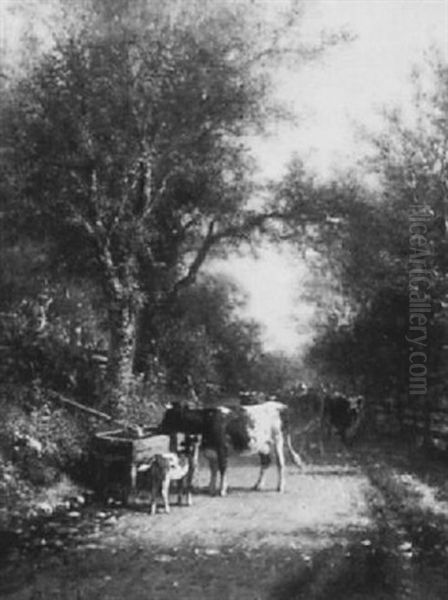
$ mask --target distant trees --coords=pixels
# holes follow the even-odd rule
[[[197,394],[202,397],[224,394],[237,394],[240,389],[246,389],[252,387],[259,356],[262,352],[260,326],[251,319],[240,317],[240,310],[246,302],[246,297],[233,281],[224,276],[201,276],[195,284],[182,292],[168,314],[159,315],[159,331],[158,350],[161,362],[167,366],[169,385],[178,391],[188,389],[188,378],[190,378]]]
[[[305,237],[301,234],[315,267],[320,288],[305,292],[322,304],[320,333],[307,361],[320,373],[348,388],[362,389],[378,397],[406,395],[409,391],[410,373],[410,355],[417,332],[411,327],[420,324],[425,333],[421,349],[425,355],[420,370],[425,376],[429,399],[439,397],[446,386],[447,308],[447,288],[448,244],[446,236],[447,174],[448,66],[439,62],[431,65],[435,83],[433,93],[428,85],[416,87],[414,122],[409,122],[395,110],[387,115],[387,128],[383,135],[372,137],[371,141],[376,151],[369,167],[377,175],[378,187],[368,190],[357,184],[344,183],[319,189],[315,187],[304,193],[300,165],[293,165],[283,184],[282,197],[298,206],[315,220],[315,227],[305,226]],[[431,310],[411,322],[410,300],[412,296],[428,300]],[[410,402],[417,402],[417,395],[410,395]]]

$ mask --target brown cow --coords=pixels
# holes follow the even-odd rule
[[[303,463],[299,455],[293,450],[289,432],[285,436],[287,406],[277,401],[269,401],[261,404],[252,406],[199,408],[192,409],[178,405],[167,410],[160,427],[160,432],[166,434],[179,432],[200,434],[202,438],[202,449],[209,462],[211,475],[210,480],[210,494],[216,493],[218,472],[220,476],[219,493],[223,497],[227,492],[227,467],[229,451],[233,450],[242,455],[260,454],[260,472],[254,488],[258,490],[263,488],[266,471],[271,462],[271,455],[274,454],[278,471],[278,481],[277,490],[282,493],[285,484],[284,480],[285,464],[284,448],[285,442],[295,464],[303,469]]]

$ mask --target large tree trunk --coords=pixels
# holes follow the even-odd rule
[[[136,311],[129,303],[119,302],[109,309],[110,342],[106,375],[106,395],[102,406],[113,416],[118,418],[124,416],[131,382],[133,375],[133,364],[135,343]]]
[[[158,333],[155,321],[155,312],[153,307],[146,304],[139,308],[136,326],[135,347],[133,361],[133,371],[136,373],[143,373],[146,377],[151,374],[148,369],[149,361],[149,357],[155,353],[155,346],[158,339]]]

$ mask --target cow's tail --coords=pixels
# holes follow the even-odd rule
[[[293,462],[296,466],[302,470],[304,469],[306,465],[305,463],[300,456],[294,449],[292,445],[290,432],[286,436],[286,443],[291,456]]]

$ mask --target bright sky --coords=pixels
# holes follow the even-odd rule
[[[293,353],[297,346],[309,342],[313,332],[309,323],[314,308],[299,301],[301,291],[307,275],[307,270],[305,264],[297,260],[297,256],[288,250],[276,251],[265,247],[259,253],[257,259],[246,257],[237,257],[227,261],[219,261],[213,265],[213,270],[235,277],[249,293],[249,303],[243,315],[256,319],[265,325],[265,334],[264,339],[266,350],[280,350]]]
[[[302,29],[310,40],[316,39],[322,29],[337,31],[343,26],[357,36],[356,40],[328,51],[322,59],[291,71],[278,73],[278,95],[288,101],[301,117],[300,127],[282,126],[267,140],[257,140],[253,147],[265,176],[274,177],[281,175],[291,154],[297,150],[309,167],[322,177],[330,177],[334,169],[344,169],[353,166],[362,157],[363,147],[356,135],[356,122],[375,130],[380,124],[378,109],[387,104],[410,106],[411,89],[409,77],[412,66],[423,61],[425,53],[431,45],[436,45],[448,61],[448,0],[305,0],[307,6]],[[219,267],[235,276],[250,293],[248,312],[266,325],[266,348],[291,351],[310,338],[309,323],[313,308],[298,302],[297,295],[306,273],[306,266],[289,253],[278,254],[266,248],[257,261],[251,258],[236,258]],[[5,21],[3,9],[12,0],[0,0],[0,38],[10,37],[14,29]],[[280,0],[265,0],[274,3]]]
[[[335,170],[353,167],[362,156],[363,146],[356,134],[358,122],[373,131],[382,125],[378,109],[391,104],[410,108],[411,95],[410,72],[414,64],[421,63],[431,45],[438,46],[448,61],[448,0],[308,0],[303,29],[312,40],[322,29],[337,30],[345,26],[358,37],[355,41],[332,49],[320,60],[300,68],[296,72],[280,73],[278,77],[278,95],[288,101],[302,118],[298,127],[284,126],[268,139],[254,143],[254,149],[265,176],[274,177],[281,175],[292,153],[297,151],[309,167],[323,178],[330,177]],[[310,340],[310,320],[313,308],[297,301],[297,291],[306,274],[306,266],[292,255],[281,255],[265,249],[257,262],[251,258],[232,260],[226,268],[250,291],[248,313],[266,324],[266,349],[280,349],[290,352]]]
[[[422,62],[427,51],[434,43],[448,60],[448,0],[306,0],[307,7],[303,29],[312,41],[324,29],[337,31],[344,27],[358,36],[355,41],[333,48],[319,60],[297,68],[297,72],[280,73],[278,77],[278,96],[287,100],[302,118],[299,127],[293,128],[288,124],[278,130],[278,135],[263,143],[257,142],[256,149],[265,173],[274,176],[281,173],[292,151],[298,151],[320,175],[329,176],[333,167],[351,167],[359,153],[359,141],[355,136],[357,122],[374,129],[382,122],[377,110],[387,104],[409,105],[411,89],[409,77],[412,66]]]

